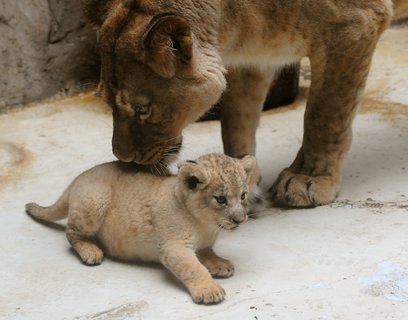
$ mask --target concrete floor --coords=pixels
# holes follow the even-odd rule
[[[367,89],[354,125],[354,143],[345,163],[343,188],[337,201],[331,205],[307,210],[269,209],[234,232],[222,234],[216,246],[217,252],[235,262],[236,272],[233,278],[219,281],[227,292],[226,301],[216,306],[196,306],[186,291],[160,266],[123,263],[106,259],[101,266],[89,267],[82,265],[70,249],[61,226],[40,225],[24,214],[24,204],[33,201],[46,205],[52,203],[75,176],[93,165],[113,159],[110,149],[111,125],[109,110],[98,100],[89,95],[44,104],[0,116],[0,253],[0,319],[93,319],[100,320],[181,319],[408,319],[408,47],[408,29],[391,29],[384,35],[377,51]],[[301,142],[304,99],[294,105],[263,115],[258,135],[258,156],[265,188],[270,185],[281,169],[291,162]],[[221,151],[220,128],[217,122],[193,124],[185,132],[185,147],[180,159],[193,158],[208,152]],[[301,82],[307,86],[307,79]]]

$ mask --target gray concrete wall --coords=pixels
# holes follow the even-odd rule
[[[97,79],[99,60],[95,45],[95,32],[85,24],[78,0],[0,0],[0,111],[14,105],[27,103],[52,96],[60,92],[67,93],[80,88],[81,84],[87,83],[91,79]]]

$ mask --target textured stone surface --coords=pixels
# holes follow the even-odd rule
[[[95,48],[95,38],[94,31],[85,24],[79,3],[75,0],[0,0],[0,110],[6,106],[26,103],[51,96],[59,92],[65,93],[77,89],[80,84],[91,79],[97,78],[99,60]]]

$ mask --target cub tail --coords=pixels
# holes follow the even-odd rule
[[[43,207],[35,203],[29,203],[25,205],[26,212],[33,217],[37,219],[48,221],[55,221],[60,220],[64,218],[68,215],[69,199],[70,187],[68,187],[61,196],[57,201],[57,202],[52,205],[47,207]]]

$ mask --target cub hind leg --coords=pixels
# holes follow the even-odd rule
[[[104,218],[108,209],[109,195],[109,191],[102,188],[95,193],[95,190],[92,190],[92,195],[87,194],[89,190],[74,190],[77,192],[73,196],[74,201],[70,203],[68,219],[68,223],[66,231],[66,235],[69,242],[85,264],[90,265],[97,265],[101,263],[103,259],[103,252],[96,242],[97,234],[104,221]]]
[[[77,231],[72,228],[68,228],[66,234],[68,240],[83,262],[88,265],[97,265],[101,263],[103,259],[103,252],[96,243],[82,234],[81,231]]]

